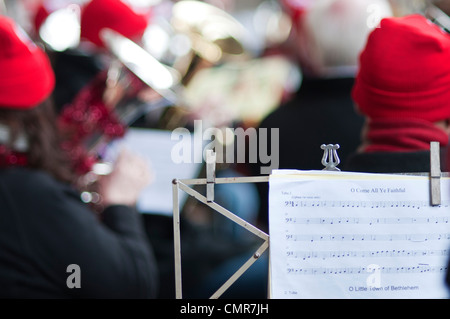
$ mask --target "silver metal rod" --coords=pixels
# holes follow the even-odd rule
[[[253,177],[231,177],[219,178],[215,178],[215,183],[218,184],[241,183],[255,183],[268,182],[269,180],[269,176],[255,176]],[[196,179],[180,179],[179,181],[186,185],[206,185],[207,183],[207,179],[205,178],[200,178]]]
[[[216,299],[220,297],[236,280],[240,278],[245,271],[252,266],[254,262],[260,258],[267,248],[268,248],[269,244],[268,240],[266,240],[258,249],[251,258],[246,261],[224,284],[209,298],[212,299]]]
[[[269,235],[254,226],[221,206],[214,202],[208,202],[205,196],[202,195],[189,187],[180,181],[178,181],[179,188],[206,205],[210,207],[236,223],[264,240],[269,240]]]
[[[182,299],[182,280],[181,257],[181,247],[180,224],[180,213],[179,209],[178,188],[178,181],[174,179],[172,183],[173,201],[173,219],[174,241],[174,253],[175,271],[176,299]]]
[[[267,287],[268,285],[267,295],[268,293],[268,299],[272,299],[272,287],[271,283],[272,279],[271,272],[271,261],[270,254],[269,252],[268,265],[268,282]]]

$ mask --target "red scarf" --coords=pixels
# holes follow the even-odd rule
[[[0,144],[0,168],[16,166],[25,166],[28,164],[27,157],[25,153],[19,152],[13,150],[9,147],[5,145]]]
[[[368,124],[368,129],[365,136],[368,144],[364,149],[365,152],[406,152],[411,151],[430,150],[430,141],[435,141],[439,142],[441,146],[446,146],[449,140],[449,136],[440,128],[433,124],[427,121],[418,119],[397,119],[371,119]]]

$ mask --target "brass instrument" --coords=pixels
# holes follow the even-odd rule
[[[274,59],[267,61],[258,58],[267,47],[277,46],[287,40],[291,29],[291,20],[276,1],[260,1],[256,8],[249,9],[246,16],[250,21],[245,25],[230,14],[214,6],[200,1],[184,0],[173,4],[171,16],[165,21],[157,20],[155,24],[149,26],[149,40],[143,39],[144,47],[150,52],[159,53],[159,58],[178,70],[182,77],[181,84],[182,90],[178,91],[181,103],[171,108],[164,119],[168,129],[186,125],[186,117],[199,117],[206,108],[217,108],[211,112],[229,113],[222,119],[226,120],[239,121],[242,116],[246,117],[252,112],[252,120],[265,114],[269,108],[265,106],[272,97],[262,102],[260,115],[257,108],[251,106],[258,102],[250,96],[244,112],[244,90],[259,90],[259,83],[267,83],[263,70],[273,70]],[[151,33],[167,45],[164,50],[152,50]],[[274,80],[284,76],[287,61],[281,61],[278,70],[282,75],[272,75]],[[208,98],[216,100],[225,95],[223,101],[226,106],[215,105],[208,102]],[[242,90],[229,89],[234,85]],[[295,65],[291,65],[292,70],[296,71]]]
[[[171,24],[176,31],[188,35],[191,41],[193,51],[201,57],[214,65],[225,60],[236,59],[242,59],[246,53],[243,44],[246,32],[243,26],[235,19],[230,15],[214,6],[198,1],[185,0],[175,3],[172,11]]]
[[[164,113],[160,123],[168,130],[185,126],[189,124],[189,114],[192,110],[184,97],[185,88],[189,85],[191,81],[201,70],[210,68],[231,61],[248,61],[253,57],[243,45],[248,37],[247,31],[241,23],[224,11],[212,5],[199,1],[183,0],[172,4],[170,16],[164,17],[156,17],[152,24],[150,24],[142,39],[142,47],[152,54],[160,61],[178,71],[181,77],[175,91],[178,101]],[[152,42],[153,38],[162,39],[157,43]]]
[[[155,17],[154,21],[149,26],[142,39],[143,48],[156,57],[159,61],[171,66],[179,72],[182,77],[180,83],[186,86],[198,70],[216,65],[226,61],[247,60],[250,56],[243,44],[247,36],[246,30],[240,22],[224,11],[212,5],[199,1],[183,0],[172,4],[170,16],[164,17]],[[153,38],[159,38],[158,43],[154,43]]]

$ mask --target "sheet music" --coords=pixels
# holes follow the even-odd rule
[[[340,172],[278,170],[270,176],[269,209],[269,218],[271,277],[271,298],[426,298],[449,298],[449,291],[445,284],[450,245],[450,178],[441,178],[442,206],[430,206],[429,178],[425,176],[350,173]]]
[[[171,151],[175,144],[180,143],[180,141],[171,139],[171,131],[153,129],[129,128],[126,134],[123,138],[112,143],[105,152],[104,157],[107,160],[113,161],[122,147],[123,147],[143,157],[147,162],[152,172],[152,181],[143,191],[137,203],[137,208],[140,212],[148,214],[158,214],[172,216],[173,212],[172,183],[173,178],[184,179],[197,178],[202,167],[202,163],[174,163],[171,157]],[[182,207],[186,200],[188,195],[184,192],[180,192],[180,204]],[[189,139],[182,139],[181,142],[185,143],[189,142]],[[188,145],[189,148],[193,147],[193,142],[192,145]]]

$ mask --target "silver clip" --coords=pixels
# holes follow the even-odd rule
[[[439,142],[430,142],[430,180],[431,202],[431,206],[437,206],[441,204],[441,188],[440,179],[441,175],[440,160],[440,146]]]
[[[325,151],[324,152],[321,163],[326,167],[322,170],[336,171],[340,171],[340,169],[336,167],[340,164],[340,160],[338,156],[337,151],[340,147],[340,145],[338,144],[321,144],[321,149]]]
[[[216,157],[216,153],[211,150],[206,150],[206,176],[207,174],[206,183],[206,194],[207,202],[213,202],[214,200],[214,193],[215,175]]]

